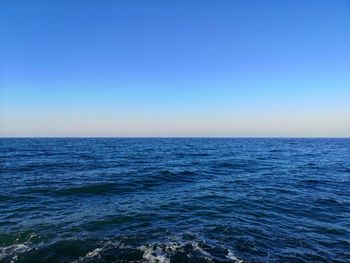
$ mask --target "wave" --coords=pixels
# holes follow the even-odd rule
[[[87,230],[97,230],[110,227],[112,225],[119,225],[126,224],[129,228],[131,224],[132,223],[136,223],[144,226],[146,224],[150,222],[156,215],[157,214],[153,214],[149,213],[151,214],[128,215],[119,215],[107,216],[99,220],[91,221],[87,223],[80,225],[80,228]]]
[[[105,246],[96,248],[89,252],[84,256],[73,262],[75,263],[92,262],[104,262],[107,257],[109,261],[118,262],[138,262],[161,263],[180,262],[178,263],[187,262],[225,262],[244,263],[244,261],[237,258],[231,250],[223,247],[214,247],[206,245],[205,242],[191,241],[184,242],[178,241],[172,241],[174,242],[154,243],[148,244],[137,247],[118,243],[108,243]]]
[[[43,162],[39,163],[40,162],[36,162],[34,163],[29,163],[14,167],[4,167],[3,171],[6,172],[29,172],[41,170],[48,170],[67,169],[78,168],[80,169],[77,163],[71,162],[46,162],[48,163]]]
[[[120,184],[116,183],[101,183],[99,184],[95,184],[80,186],[68,188],[66,188],[54,191],[55,194],[60,195],[77,195],[75,194],[84,195],[93,195],[104,194],[119,193],[123,193],[132,191],[135,190],[131,187],[124,186]]]
[[[190,182],[194,182],[200,176],[198,173],[186,170],[179,172],[172,172],[168,170],[165,170],[152,174],[149,176],[143,178],[139,181],[145,186],[153,186],[160,185],[166,183],[177,183]]]
[[[183,158],[198,157],[207,157],[211,155],[208,153],[177,153],[173,155],[178,158]]]
[[[130,192],[146,190],[147,188],[162,185],[168,183],[176,183],[193,182],[199,178],[200,174],[190,171],[186,170],[178,172],[172,172],[168,170],[163,170],[163,171],[131,177],[123,182],[111,182],[85,185],[59,189],[58,190],[46,189],[39,189],[37,190],[46,193],[50,192],[57,195],[94,195],[115,194],[130,193]],[[31,189],[31,191],[35,191],[35,189]]]
[[[243,263],[244,261],[237,258],[231,249],[218,245],[209,245],[203,240],[182,240],[178,236],[178,240],[174,241],[155,242],[142,244],[124,242],[117,240],[82,240],[76,239],[56,240],[46,243],[34,243],[26,242],[4,247],[0,247],[0,261],[6,263],[21,261],[27,262],[50,262],[55,261],[58,255],[65,258],[65,262],[83,263],[88,262],[147,262],[151,263],[190,262],[226,262]]]
[[[237,170],[241,171],[242,170],[250,172],[255,172],[259,169],[260,170],[267,168],[270,166],[266,163],[261,162],[254,160],[248,160],[250,161],[244,160],[229,160],[225,161],[215,162],[212,167],[218,169]]]
[[[138,175],[127,176],[121,179],[117,178],[115,180],[111,180],[107,182],[93,183],[85,183],[81,185],[77,185],[67,186],[59,188],[60,184],[53,186],[49,184],[44,186],[38,185],[33,185],[33,187],[27,188],[20,191],[21,194],[47,194],[60,196],[79,195],[96,195],[119,194],[129,193],[137,191],[143,191],[149,189],[150,187],[154,187],[169,183],[176,183],[193,182],[202,176],[198,173],[186,170],[178,172],[172,172],[168,170],[162,170],[164,171],[153,172],[151,173],[145,172]],[[0,195],[0,201],[5,201],[15,198],[12,196]]]

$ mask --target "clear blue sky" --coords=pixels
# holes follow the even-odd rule
[[[150,0],[100,1],[72,1],[0,0],[0,136],[303,136],[350,137],[350,1],[346,0],[220,0],[154,1]]]

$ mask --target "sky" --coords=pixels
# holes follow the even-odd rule
[[[92,1],[0,0],[0,136],[21,137],[120,137],[148,136],[183,137],[350,137],[350,0],[180,0],[172,1],[140,0]]]

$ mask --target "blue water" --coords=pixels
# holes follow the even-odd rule
[[[350,262],[350,139],[165,139],[0,139],[0,262]]]

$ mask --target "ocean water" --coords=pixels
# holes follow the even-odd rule
[[[130,139],[0,139],[0,262],[269,262],[350,262],[350,139],[174,139],[170,138]]]

